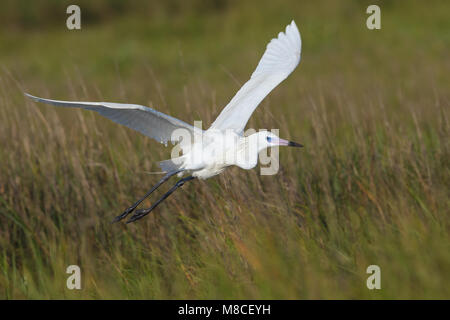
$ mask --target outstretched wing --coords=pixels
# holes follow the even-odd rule
[[[262,100],[282,81],[294,70],[300,61],[301,45],[301,40],[299,31],[294,21],[286,27],[285,33],[280,32],[277,38],[272,39],[267,46],[266,50],[251,77],[237,93],[220,114],[209,129],[225,130],[230,128],[238,133],[242,133],[251,115]]]
[[[129,128],[137,131],[164,144],[170,141],[174,143],[178,141],[179,137],[171,137],[174,130],[182,128],[189,130],[190,134],[201,133],[202,130],[173,117],[157,111],[151,108],[134,104],[127,104],[103,102],[89,102],[63,101],[47,99],[36,97],[26,93],[24,94],[35,101],[62,107],[73,107],[96,111],[101,115]]]

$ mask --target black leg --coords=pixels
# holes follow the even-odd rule
[[[139,204],[160,186],[165,182],[172,176],[182,171],[183,170],[177,170],[179,171],[175,171],[167,173],[162,179],[145,194],[145,196],[140,199],[131,206],[128,208],[121,214],[115,218],[112,222],[113,223],[117,222],[125,218],[129,214],[134,211]]]
[[[166,193],[157,201],[149,208],[145,209],[141,209],[137,211],[136,212],[126,223],[130,223],[138,220],[142,218],[148,214],[155,208],[171,194],[178,188],[184,185],[184,183],[191,180],[195,178],[196,177],[190,176],[180,180]]]

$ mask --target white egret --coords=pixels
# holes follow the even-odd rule
[[[300,144],[282,139],[274,134],[267,131],[261,131],[247,136],[243,135],[244,128],[254,110],[267,95],[296,68],[300,60],[301,50],[301,41],[300,34],[293,20],[286,28],[285,32],[279,32],[278,37],[271,40],[251,77],[240,89],[207,130],[202,130],[182,121],[148,107],[139,105],[103,102],[82,102],[53,100],[41,98],[26,94],[35,101],[63,107],[75,107],[96,111],[101,115],[165,144],[169,141],[174,143],[181,142],[181,138],[173,134],[179,128],[194,136],[194,142],[188,139],[181,145],[183,156],[159,162],[160,167],[167,173],[147,194],[115,218],[113,222],[119,221],[133,212],[142,201],[172,176],[177,174],[181,176],[187,173],[191,175],[178,181],[174,186],[149,208],[137,210],[127,223],[139,220],[150,212],[178,188],[186,182],[196,178],[205,179],[221,173],[226,167],[234,165],[247,170],[256,167],[258,153],[266,148],[277,146],[286,146],[303,147]],[[229,154],[237,155],[229,158]]]

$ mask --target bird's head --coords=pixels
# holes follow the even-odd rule
[[[254,134],[256,136],[257,140],[258,147],[258,151],[260,151],[266,148],[280,146],[301,147],[303,147],[303,145],[295,142],[283,139],[282,139],[275,134],[271,132],[267,131],[261,131]]]

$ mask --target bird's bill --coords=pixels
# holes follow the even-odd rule
[[[292,141],[285,140],[280,138],[278,144],[281,146],[299,147],[303,147],[303,145]]]

